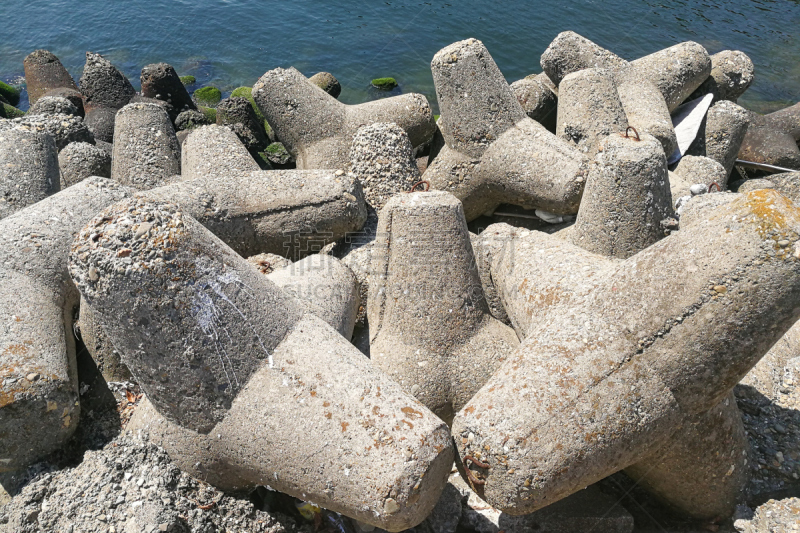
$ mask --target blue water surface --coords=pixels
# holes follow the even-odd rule
[[[434,54],[447,44],[470,37],[482,39],[509,82],[541,70],[538,59],[551,40],[561,31],[574,30],[629,60],[685,40],[698,41],[712,53],[729,48],[745,51],[756,64],[756,82],[739,102],[750,108],[764,112],[800,101],[800,0],[633,1],[629,0],[522,1],[478,0],[416,2],[385,0],[323,2],[316,0],[280,2],[265,0],[27,0],[14,15],[7,14],[0,49],[0,79],[20,80],[23,58],[36,48],[48,49],[57,55],[75,78],[79,79],[87,50],[104,54],[139,87],[139,72],[145,64],[163,61],[172,64],[181,75],[196,75],[197,87],[212,84],[227,92],[240,85],[252,85],[262,73],[272,68],[294,66],[308,76],[322,70],[332,72],[344,86],[340,100],[354,104],[377,96],[368,86],[372,77],[395,76],[403,92],[423,92],[435,106],[435,93],[429,65]]]

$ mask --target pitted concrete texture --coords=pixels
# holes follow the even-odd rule
[[[782,194],[800,206],[800,172],[787,173],[773,174],[768,177],[769,184],[764,187],[757,188],[774,188]],[[753,182],[764,181],[768,180],[748,180],[738,189],[742,192],[749,190],[755,190]]]
[[[415,161],[413,148],[405,131],[396,124],[375,123],[371,125],[361,127],[355,134],[350,151],[351,171],[361,182],[366,200],[370,206],[377,210],[381,209],[394,194],[409,192],[422,178]]]
[[[0,200],[0,218],[4,218],[59,191],[60,187],[56,146],[50,135],[13,127],[0,130],[0,189],[2,193]]]
[[[110,181],[100,178],[91,178],[0,221],[0,238],[3,268],[0,274],[0,319],[3,323],[0,339],[0,364],[2,368],[0,386],[0,472],[23,468],[62,446],[74,431],[80,412],[74,338],[72,334],[73,314],[77,308],[79,296],[67,273],[67,255],[74,235],[99,209],[126,196],[127,190]]]
[[[262,274],[270,274],[275,271],[283,268],[292,264],[292,261],[280,255],[269,253],[261,253],[248,257],[247,256],[247,261],[251,264],[257,267]]]
[[[326,322],[347,340],[351,338],[359,309],[360,301],[358,281],[350,268],[337,259],[329,255],[315,254],[276,270],[267,275],[268,279],[296,300],[296,303],[312,314]]]
[[[717,160],[702,156],[685,155],[679,161],[672,173],[677,179],[670,178],[670,182],[673,201],[690,194],[690,186],[697,184],[704,184],[713,191],[718,189],[711,184],[718,183],[720,190],[727,190],[728,175],[723,166]]]
[[[797,248],[800,213],[789,200],[770,190],[744,194],[712,211],[709,215],[624,261],[598,273],[592,292],[575,307],[568,305],[569,292],[554,291],[550,299],[568,301],[565,309],[552,311],[532,329],[519,351],[511,357],[455,418],[453,432],[462,458],[468,455],[490,465],[488,469],[467,460],[486,500],[512,515],[529,512],[561,498],[617,470],[642,461],[676,431],[683,419],[712,409],[797,319],[800,309],[794,303],[800,290],[800,253]],[[527,257],[536,257],[543,271],[561,257],[544,254],[534,247]]]
[[[115,67],[99,54],[86,51],[86,64],[80,80],[80,85],[84,100],[84,106],[87,113],[93,108],[106,108],[119,109],[128,104],[136,92],[128,79]]]
[[[717,161],[725,168],[726,176],[730,175],[745,137],[750,121],[748,111],[736,104],[726,100],[721,100],[713,105],[709,110],[703,125],[698,133],[698,137],[686,153],[690,155],[703,155]]]
[[[472,220],[504,203],[539,209],[558,214],[573,214],[577,212],[590,160],[566,140],[560,139],[526,115],[483,43],[475,39],[469,39],[448,46],[435,54],[431,66],[442,115],[438,123],[445,143],[422,177],[431,184],[431,188],[449,192],[462,201],[467,221]]]
[[[770,126],[780,131],[790,134],[796,141],[800,141],[800,102],[794,105],[774,112],[764,116],[764,118]]]
[[[115,122],[116,116],[118,109],[114,108],[100,107],[95,107],[86,113],[84,122],[95,138],[96,141],[103,141],[109,143],[113,143]]]
[[[558,99],[554,86],[545,73],[527,77],[512,83],[510,87],[527,116],[543,125],[548,131],[555,132],[557,115]]]
[[[345,169],[349,163],[352,139],[359,127],[379,122],[393,122],[405,130],[413,146],[419,146],[429,141],[434,131],[433,115],[426,98],[418,94],[408,94],[350,106],[341,103],[314,84],[294,68],[286,69],[279,68],[266,72],[253,87],[252,95],[257,105],[283,145],[296,159],[298,169]]]
[[[65,115],[27,115],[8,121],[4,121],[0,129],[11,126],[30,131],[45,133],[51,136],[55,142],[57,149],[60,150],[72,142],[87,142],[94,145],[95,140],[91,132],[79,116]]]
[[[341,86],[339,81],[331,74],[327,72],[319,72],[310,77],[309,81],[319,87],[334,98],[338,98],[341,92]]]
[[[54,96],[47,96],[45,95],[38,99],[36,103],[29,108],[28,115],[47,114],[59,114],[80,116],[78,108],[66,98]]]
[[[745,489],[750,478],[750,467],[748,463],[749,445],[735,397],[731,391],[718,405],[706,412],[687,417],[673,436],[652,455],[625,469],[625,473],[640,486],[672,507],[694,518],[714,522],[720,522],[733,515],[737,505],[746,501]]]
[[[38,99],[50,90],[61,88],[77,89],[75,82],[57,57],[49,51],[39,49],[26,56],[23,62],[27,92],[30,105],[34,105]]]
[[[115,121],[111,176],[120,183],[142,190],[149,189],[172,181],[173,177],[180,174],[180,163],[181,153],[173,126],[165,110],[156,104],[133,103],[126,106],[117,113]]]
[[[800,169],[800,149],[795,139],[792,135],[769,126],[760,121],[748,127],[738,153],[738,158],[748,161],[768,164],[790,169]]]
[[[729,100],[735,102],[749,87],[753,83],[755,67],[751,59],[743,52],[736,50],[724,50],[711,56],[712,69],[710,75],[696,91],[690,96],[690,100],[710,93],[714,95],[714,100]]]
[[[577,218],[569,238],[570,242],[588,251],[615,258],[626,259],[666,236],[663,221],[674,217],[666,157],[659,141],[654,136],[642,135],[640,141],[615,134],[601,140],[601,148],[590,171]],[[568,83],[569,75],[562,84]]]
[[[263,151],[270,142],[265,132],[263,124],[259,122],[254,110],[248,99],[243,97],[231,97],[221,101],[217,106],[216,119],[218,125],[227,126],[238,135],[245,147],[252,152]]]
[[[366,220],[366,208],[360,184],[352,176],[339,171],[316,170],[312,171],[283,170],[249,172],[221,177],[212,176],[177,182],[140,193],[140,197],[179,204],[186,213],[191,215],[241,255],[246,257],[260,253],[274,253],[294,260],[316,252],[322,247],[360,229]]]
[[[625,132],[629,123],[616,89],[613,72],[603,69],[585,69],[566,76],[559,86],[559,98],[560,104],[558,108],[556,133],[559,137],[576,145],[580,151],[592,158],[596,154],[600,140],[613,133]]]
[[[687,41],[656,52],[631,62],[631,64],[641,75],[650,80],[658,87],[665,99],[668,108],[671,112],[687,99],[697,87],[703,83],[711,73],[712,67],[711,59],[705,48],[696,42]]]
[[[455,197],[442,191],[395,196],[381,211],[372,262],[373,275],[369,289],[368,319],[370,328],[370,352],[373,361],[391,377],[448,423],[458,411],[517,347],[518,339],[512,329],[492,317],[485,300],[461,204]]]
[[[230,176],[259,170],[259,166],[238,138],[232,131],[225,127],[214,125],[200,127],[192,131],[183,143],[181,149],[182,156],[181,163],[182,178],[187,180],[206,177],[223,179]]]
[[[60,98],[64,98],[74,105],[78,112],[77,114],[82,117],[85,115],[83,103],[83,98],[80,92],[76,88],[62,87],[60,88],[52,89],[46,92],[43,96]]]
[[[90,222],[75,241],[70,258],[70,274],[151,401],[155,412],[133,428],[147,428],[178,464],[198,476],[228,490],[248,490],[264,484],[394,532],[420,523],[437,501],[449,473],[453,453],[447,426],[387,377],[324,321],[304,312],[274,284],[174,204],[131,201],[117,203]],[[286,420],[304,420],[304,431],[298,433]],[[309,453],[319,468],[307,470]]]
[[[176,115],[186,109],[197,109],[188,92],[173,67],[165,63],[149,64],[142,69],[140,78],[141,82],[141,92],[142,96],[161,100],[169,103],[174,109]]]
[[[541,65],[552,81],[557,85],[569,74],[585,69],[600,68],[617,72],[631,67],[644,77],[656,85],[664,98],[670,113],[678,106],[707,79],[711,72],[711,59],[704,47],[694,42],[684,42],[646,56],[629,63],[618,56],[587,39],[573,32],[563,32],[556,37],[542,56]]]
[[[58,164],[60,169],[61,183],[62,190],[92,176],[111,178],[111,156],[104,150],[94,145],[82,142],[76,142],[68,145],[58,155]]]
[[[678,146],[677,139],[670,113],[663,96],[656,85],[637,70],[632,68],[620,70],[616,77],[617,92],[629,124],[639,134],[650,134],[659,140],[667,156],[671,155]]]
[[[540,63],[545,73],[555,85],[559,86],[562,80],[568,75],[580,70],[592,68],[615,69],[627,66],[627,61],[578,34],[570,30],[557,35],[542,55]]]

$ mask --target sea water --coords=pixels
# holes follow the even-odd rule
[[[540,71],[539,60],[542,52],[559,32],[571,29],[630,60],[682,41],[696,40],[712,53],[728,48],[746,52],[756,64],[756,81],[739,103],[764,113],[799,101],[800,93],[800,0],[668,0],[587,0],[559,1],[463,0],[416,2],[393,0],[286,1],[258,0],[28,0],[5,12],[0,52],[0,80],[21,81],[23,58],[36,48],[53,51],[76,79],[80,77],[87,50],[100,53],[122,70],[138,90],[141,67],[152,62],[172,63],[180,75],[195,75],[197,86],[214,85],[226,93],[239,86],[252,84],[268,69],[293,66],[309,76],[321,70],[333,73],[343,85],[341,100],[351,104],[382,96],[370,88],[371,78],[394,76],[400,85],[396,92],[421,92],[436,106],[430,62],[436,51],[453,42],[472,37],[483,41],[509,82]]]

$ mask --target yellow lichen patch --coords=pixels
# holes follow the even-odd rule
[[[777,191],[770,189],[763,189],[745,193],[744,198],[750,211],[755,215],[759,233],[763,237],[767,237],[769,233],[774,232],[791,231],[800,226],[800,211],[792,201]]]

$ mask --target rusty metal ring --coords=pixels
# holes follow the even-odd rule
[[[715,181],[711,183],[710,183],[708,187],[708,193],[710,193],[712,189],[712,187],[716,186],[718,192],[721,192],[722,190],[720,185]]]
[[[635,139],[637,142],[641,140],[638,131],[632,126],[628,126],[625,131],[625,133],[621,135],[626,138],[632,138],[629,134],[629,130],[632,130],[635,135],[636,135]]]
[[[418,186],[423,184],[427,187],[421,192],[428,192],[430,189],[430,182],[425,180],[421,180],[423,181],[416,182],[411,188],[409,192],[411,193],[416,192],[417,185]]]

